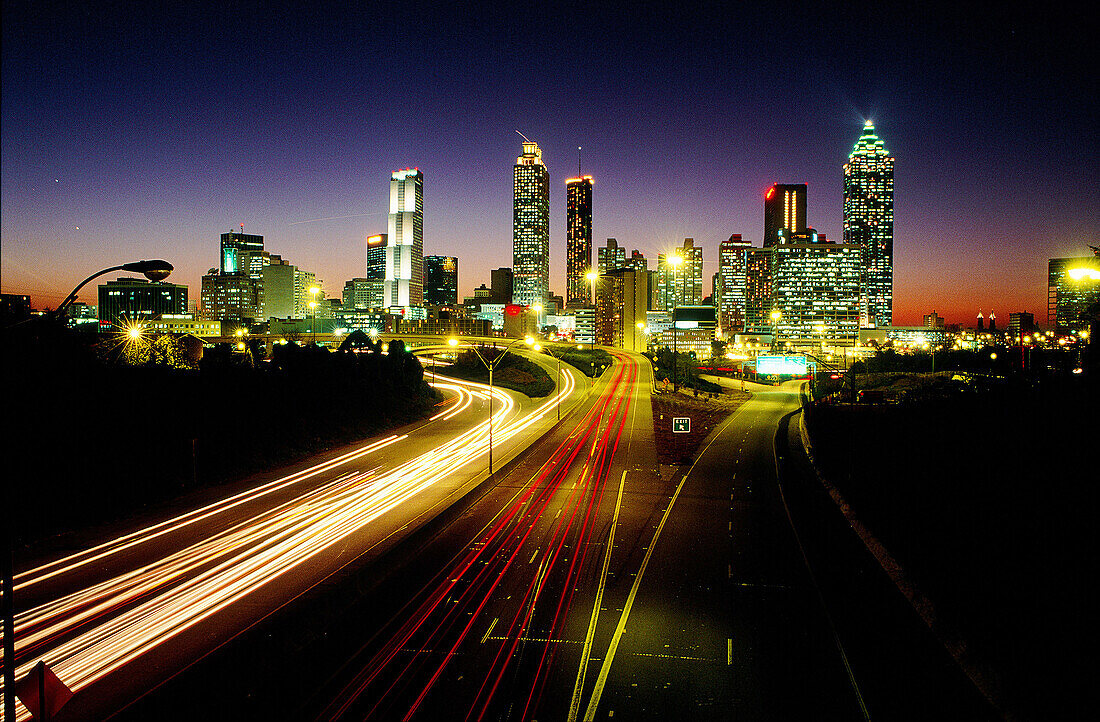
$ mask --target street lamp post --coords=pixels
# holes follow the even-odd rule
[[[778,323],[781,315],[780,311],[776,309],[771,312],[770,317],[773,323],[773,329],[772,350],[774,351],[778,350]]]
[[[313,345],[316,345],[316,309],[318,305],[316,298],[321,289],[317,286],[313,286],[309,290],[311,298],[308,305],[312,313],[311,325],[312,341]]]
[[[14,543],[14,532],[11,523],[5,518],[2,532],[4,548],[0,556],[0,591],[2,591],[3,647],[4,719],[16,720],[15,683],[14,565],[13,555]],[[172,264],[162,260],[144,260],[114,266],[98,271],[80,282],[51,314],[52,318],[60,318],[75,300],[80,289],[97,277],[116,271],[128,271],[141,273],[149,280],[155,282],[163,280],[174,270]],[[5,486],[4,509],[14,508],[7,495],[11,493],[10,484]]]
[[[673,352],[673,380],[674,392],[678,392],[678,327],[676,321],[676,302],[677,298],[676,287],[679,266],[683,265],[683,258],[677,254],[672,254],[668,257],[667,262],[673,269],[673,304],[672,315],[673,343],[674,347]]]
[[[488,438],[489,442],[488,453],[489,475],[493,474],[492,440],[493,396],[493,374],[495,366],[504,358],[510,348],[521,340],[531,347],[534,343],[534,337],[527,336],[523,339],[516,339],[506,346],[502,352],[491,361],[486,361],[476,346],[472,347],[475,353],[488,370],[489,378],[489,413]],[[447,342],[453,347],[458,346],[458,340],[453,338]]]

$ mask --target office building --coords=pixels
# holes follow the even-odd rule
[[[658,281],[659,310],[671,310],[679,306],[696,306],[701,304],[703,295],[703,248],[695,246],[693,238],[686,238],[682,247],[668,254],[659,254],[657,267]]]
[[[383,288],[383,307],[395,313],[408,313],[412,307],[422,307],[424,303],[423,218],[423,175],[417,167],[392,172],[390,183],[390,196],[387,244],[385,248],[385,276]]]
[[[853,343],[858,337],[859,323],[861,247],[857,245],[832,243],[812,228],[808,228],[802,233],[779,232],[779,243],[772,247],[771,275],[772,308],[779,313],[779,318],[771,322],[779,344],[806,345],[840,341]]]
[[[264,250],[263,235],[245,234],[241,223],[241,232],[231,231],[220,235],[220,274],[242,273],[258,281],[261,270],[262,256],[258,254]]]
[[[345,282],[342,294],[342,308],[350,310],[369,310],[373,308],[381,308],[371,306],[372,288],[372,283],[369,279],[363,278],[354,278]]]
[[[746,248],[745,333],[770,333],[771,291],[771,248]]]
[[[784,230],[796,233],[803,233],[807,227],[807,186],[803,184],[780,184],[776,183],[765,193],[764,210],[764,225],[763,248],[771,248],[777,244],[779,231]]]
[[[566,302],[570,308],[587,305],[590,298],[588,281],[586,277],[592,266],[592,220],[593,180],[591,176],[584,176],[566,180],[567,209],[566,230],[566,269],[567,277]]]
[[[639,271],[644,272],[648,271],[648,262],[644,255],[639,250],[635,249],[632,252],[630,257],[624,260],[623,267],[632,268]]]
[[[187,312],[188,287],[182,285],[160,282],[152,282],[142,279],[123,277],[98,286],[98,309],[100,322],[122,327],[128,322],[147,321],[165,314],[183,314]]]
[[[596,343],[630,351],[643,352],[647,349],[647,319],[646,314],[647,292],[647,273],[629,268],[617,268],[599,277],[597,282],[595,330]]]
[[[1090,320],[1097,315],[1097,305],[1100,301],[1100,255],[1079,257],[1048,259],[1048,298],[1047,323],[1059,336],[1089,329]]]
[[[1034,314],[1027,312],[1010,312],[1007,333],[1010,338],[1033,333],[1038,330],[1034,320]]]
[[[863,132],[857,141],[844,167],[843,242],[859,246],[862,250],[861,273],[861,325],[865,327],[892,326],[894,203],[894,161],[876,134],[872,121],[866,121]]]
[[[424,303],[429,306],[458,305],[458,258],[450,256],[427,256],[424,260]]]
[[[378,310],[384,309],[384,292],[386,273],[386,247],[388,243],[388,234],[374,234],[366,238],[366,259],[365,278],[367,282],[368,308]]]
[[[927,328],[945,328],[945,320],[934,310],[929,314],[925,314],[923,317],[923,326]]]
[[[719,245],[719,269],[714,291],[714,304],[718,311],[718,319],[719,333],[727,339],[744,330],[746,314],[747,272],[747,262],[750,243],[742,238],[742,234],[733,234]]]
[[[597,265],[596,269],[599,276],[603,276],[612,270],[618,269],[626,266],[625,248],[619,247],[616,238],[606,238],[606,246],[597,248]]]
[[[257,282],[242,273],[221,274],[216,267],[202,277],[201,294],[201,316],[205,319],[225,321],[252,322],[262,317],[262,306],[260,298],[260,286],[262,282]]]
[[[490,272],[491,303],[500,304],[510,303],[513,296],[513,272],[511,268],[501,267]]]
[[[517,158],[513,173],[514,189],[513,224],[513,303],[525,306],[546,305],[549,287],[549,173],[542,160],[542,152],[538,145],[526,140],[522,145],[522,155]]]

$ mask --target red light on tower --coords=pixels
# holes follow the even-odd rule
[[[775,191],[775,187],[773,186],[767,191],[766,196],[766,200],[771,200],[771,199],[774,195]]]

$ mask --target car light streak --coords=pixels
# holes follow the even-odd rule
[[[190,629],[360,531],[387,512],[488,454],[488,422],[486,418],[430,451],[387,470],[347,471],[309,490],[154,561],[38,605],[17,615],[16,677],[25,676],[40,658],[71,688],[76,692],[117,670],[166,641]],[[18,574],[16,589],[25,590],[93,564],[320,475],[325,474],[408,438],[394,435],[368,444],[341,456],[157,524]],[[565,373],[559,391],[527,414],[518,415],[513,397],[494,387],[493,443],[500,446],[553,413],[555,403],[572,392],[577,381]],[[460,396],[454,407],[431,418],[446,420],[470,409],[473,402],[488,399],[490,388],[484,385],[441,378],[437,385]],[[29,718],[29,711],[20,707],[19,720]]]
[[[474,672],[484,680],[469,704],[466,719],[486,718],[510,668],[513,692],[522,690],[523,697],[507,700],[511,704],[524,703],[521,719],[528,719],[536,709],[554,654],[552,642],[566,621],[593,545],[608,475],[629,415],[632,385],[637,381],[638,365],[628,356],[616,354],[619,363],[597,402],[552,453],[533,478],[431,583],[390,624],[396,626],[317,718],[414,718],[465,644],[500,643],[488,667]],[[507,623],[507,629],[496,637],[470,635],[507,577],[522,574],[519,591],[512,588],[507,617],[494,610],[492,626]],[[543,645],[524,667],[524,651],[529,644]],[[538,549],[546,549],[536,571],[524,560],[538,556]],[[445,703],[453,715],[455,699]],[[439,651],[439,655],[425,655],[422,651]],[[550,592],[549,605],[540,601]]]

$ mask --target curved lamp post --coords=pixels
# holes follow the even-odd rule
[[[13,540],[10,525],[6,524],[3,534],[5,548],[0,556],[2,567],[2,583],[4,636],[3,653],[4,710],[6,719],[14,720],[16,716],[15,693],[15,638],[13,585],[14,567],[12,555]],[[81,288],[94,279],[105,274],[118,271],[138,272],[153,282],[163,280],[172,272],[174,267],[166,261],[157,259],[133,262],[110,267],[96,272],[79,283],[52,313],[51,317],[58,318],[71,306]]]
[[[484,358],[476,346],[471,347],[488,370],[489,376],[489,446],[488,451],[489,473],[493,475],[492,446],[493,387],[493,372],[496,365],[504,358],[511,347],[521,341],[531,346],[535,343],[534,338],[529,335],[522,339],[516,339],[506,346],[502,352],[489,362]],[[451,347],[457,347],[459,339],[452,338],[447,341]]]
[[[92,280],[105,274],[117,271],[129,271],[142,273],[149,280],[155,282],[160,281],[167,277],[175,268],[165,260],[144,260],[114,266],[97,272],[91,275],[78,284],[53,313],[58,316],[74,302],[80,289]]]

